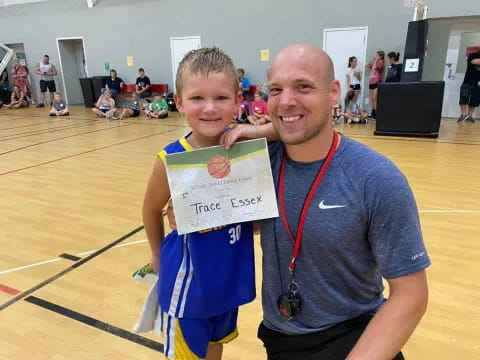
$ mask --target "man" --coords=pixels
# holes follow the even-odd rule
[[[470,122],[474,123],[473,113],[480,103],[480,47],[477,47],[477,51],[469,55],[467,61],[467,69],[465,75],[464,81],[460,89],[460,99],[459,103],[461,108],[461,114],[457,121],[458,122],[470,121]]]
[[[53,103],[54,99],[54,95],[56,91],[56,87],[55,82],[53,77],[57,75],[57,71],[54,65],[50,63],[48,54],[43,56],[43,61],[38,64],[35,68],[35,73],[40,76],[40,90],[41,92],[40,97],[40,101],[37,105],[37,107],[45,107],[45,95],[47,88],[50,93],[50,103]]]
[[[141,68],[137,71],[139,71],[139,77],[137,77],[136,82],[136,92],[141,100],[151,96],[152,95],[151,88],[151,84],[150,80],[146,75],[145,77],[145,72],[143,68]]]
[[[262,302],[264,317],[257,335],[264,343],[269,360],[311,360],[404,359],[400,351],[426,311],[428,296],[425,268],[431,265],[423,243],[415,200],[405,177],[388,159],[369,148],[333,131],[330,119],[332,106],[337,103],[341,93],[339,81],[334,80],[333,63],[323,51],[310,45],[298,44],[284,48],[273,62],[269,75],[269,110],[272,123],[261,126],[241,125],[225,134],[226,149],[239,138],[264,137],[281,140],[270,145],[270,157],[279,203],[280,218],[261,220],[261,241],[263,252],[263,275]],[[382,276],[388,282],[390,291],[388,301],[383,296]]]
[[[370,149],[342,135],[338,140],[331,126],[330,111],[341,95],[340,84],[334,77],[332,61],[322,50],[309,45],[298,44],[286,47],[276,58],[269,73],[269,108],[272,124],[263,126],[268,130],[272,125],[281,141],[270,145],[272,169],[278,191],[280,218],[260,221],[263,253],[263,303],[264,319],[259,329],[259,337],[263,340],[269,359],[402,359],[400,352],[426,310],[428,295],[425,269],[430,263],[423,243],[415,201],[405,178],[389,160]],[[328,153],[331,161],[312,196],[311,206],[306,207],[304,201]],[[272,134],[256,127],[241,126],[234,133],[227,132],[227,142],[253,132],[258,136]],[[292,255],[299,227],[303,230],[300,252],[293,262]],[[389,300],[383,298],[382,276],[387,280],[390,290]],[[299,219],[305,220],[304,226],[299,225]]]

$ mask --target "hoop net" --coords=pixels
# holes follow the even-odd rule
[[[404,6],[409,8],[413,8],[417,7],[421,9],[423,9],[425,5],[425,0],[404,0]]]

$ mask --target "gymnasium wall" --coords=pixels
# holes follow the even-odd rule
[[[323,47],[323,29],[359,26],[369,26],[367,58],[373,56],[376,50],[399,51],[403,54],[407,25],[412,17],[413,10],[405,8],[402,0],[341,0],[329,1],[307,0],[245,0],[238,2],[223,0],[192,1],[180,0],[98,0],[93,9],[88,8],[85,0],[49,0],[44,2],[0,8],[0,43],[24,43],[26,55],[31,67],[42,58],[42,54],[50,54],[52,63],[58,66],[57,37],[84,36],[89,75],[105,75],[104,62],[108,62],[126,82],[134,82],[138,67],[143,67],[154,83],[167,83],[172,86],[172,72],[170,48],[170,36],[200,35],[203,46],[216,45],[222,48],[233,57],[237,66],[246,68],[248,79],[255,84],[262,80],[270,62],[260,62],[260,49],[270,49],[271,59],[286,44],[304,42]],[[480,15],[478,0],[427,0],[430,6],[429,17]],[[134,56],[134,67],[127,67],[126,56]],[[56,83],[61,84],[59,76]]]

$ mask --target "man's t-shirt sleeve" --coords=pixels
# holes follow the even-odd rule
[[[423,241],[416,203],[411,189],[405,177],[393,163],[388,162],[371,173],[365,184],[366,203],[369,223],[368,232],[368,237],[375,258],[383,277],[388,278],[397,278],[411,274],[427,268],[431,263]]]

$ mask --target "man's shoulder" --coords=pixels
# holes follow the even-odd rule
[[[401,173],[397,166],[389,158],[373,149],[357,141],[342,135],[342,140],[344,143],[339,158],[342,167],[346,175],[353,176],[356,178],[376,178],[395,177],[402,174]]]

